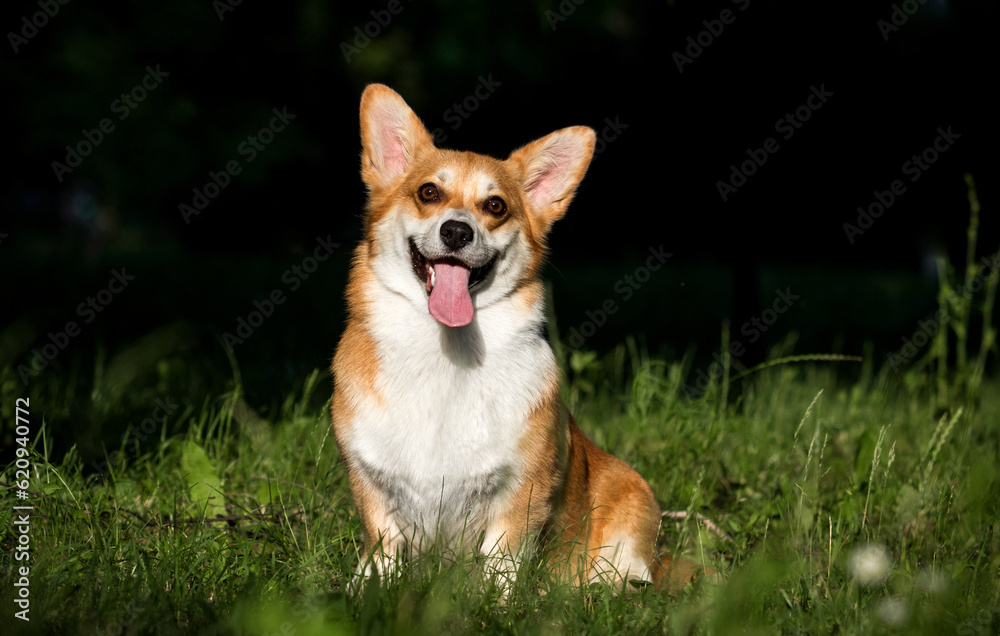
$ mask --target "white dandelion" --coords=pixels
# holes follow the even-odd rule
[[[891,568],[891,557],[885,548],[881,545],[869,543],[855,548],[851,553],[848,559],[848,570],[852,578],[856,583],[868,587],[879,585],[887,579]]]
[[[898,628],[903,626],[909,618],[910,614],[909,607],[905,599],[897,597],[887,597],[880,600],[875,610],[876,616],[886,625],[893,628]]]
[[[949,578],[942,572],[938,569],[925,567],[920,572],[917,578],[917,587],[924,591],[937,596],[941,596],[947,592],[949,587]]]

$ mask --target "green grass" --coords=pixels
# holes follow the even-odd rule
[[[14,363],[0,355],[0,436],[7,457],[28,455],[34,469],[26,485],[15,461],[3,469],[4,501],[0,508],[0,603],[9,609],[3,633],[116,634],[280,634],[603,633],[1000,634],[1000,379],[986,372],[999,353],[993,316],[1000,271],[983,277],[970,255],[961,274],[943,265],[938,305],[952,317],[915,361],[916,350],[877,368],[870,346],[860,366],[842,356],[793,356],[794,337],[775,349],[769,362],[750,369],[723,368],[699,396],[690,390],[692,357],[670,362],[650,357],[631,339],[605,355],[554,348],[567,363],[563,397],[585,432],[600,446],[627,460],[648,480],[664,509],[679,512],[661,525],[660,552],[686,556],[713,572],[673,597],[646,587],[624,596],[600,585],[578,588],[557,584],[537,562],[524,563],[505,601],[477,559],[438,548],[411,559],[390,582],[368,581],[356,595],[344,591],[362,555],[359,526],[329,420],[330,379],[326,371],[314,371],[275,404],[250,404],[235,357],[222,396],[218,361],[189,353],[197,339],[185,322],[162,326],[108,357],[100,345],[88,373],[79,354],[23,386]],[[15,558],[22,536],[18,505],[31,504],[28,561]],[[969,255],[975,254],[979,207],[970,179]],[[30,398],[26,435],[14,428],[17,399]],[[13,617],[27,580],[30,623]],[[978,276],[983,293],[963,293]],[[15,487],[28,490],[27,500],[15,499]],[[728,350],[728,332],[724,330],[720,350]]]
[[[660,534],[661,551],[685,555],[717,571],[717,580],[703,580],[674,598],[648,589],[623,597],[599,586],[582,589],[555,586],[544,571],[527,564],[505,604],[477,564],[430,553],[405,567],[399,579],[351,597],[342,591],[360,557],[360,530],[328,418],[329,377],[318,371],[282,404],[255,413],[236,387],[219,399],[179,406],[142,441],[122,443],[103,476],[75,450],[56,458],[47,424],[30,415],[34,468],[29,503],[36,506],[30,524],[30,625],[7,616],[4,633],[221,633],[225,634],[414,633],[837,633],[998,634],[1000,622],[1000,381],[987,377],[977,398],[945,410],[930,391],[869,365],[855,384],[836,379],[832,365],[788,364],[765,368],[732,387],[715,384],[694,400],[683,395],[686,365],[646,358],[635,346],[621,346],[602,359],[577,355],[564,395],[582,427],[599,445],[626,459],[648,479],[663,508],[703,514],[734,538],[730,543],[694,520],[664,522]],[[0,597],[12,615],[17,581],[12,489],[6,489],[0,513],[3,564]],[[10,422],[20,386],[9,367],[0,373],[0,413]],[[852,570],[852,554],[869,543],[888,560],[884,568]],[[156,382],[135,398],[152,411]],[[10,465],[0,480],[13,485],[16,467]],[[36,396],[32,413],[45,411]]]
[[[867,346],[862,364],[796,354],[794,337],[774,349],[767,365],[725,368],[701,395],[684,388],[706,361],[653,358],[631,339],[607,353],[557,351],[567,359],[563,396],[583,430],[599,445],[631,463],[650,483],[664,510],[686,512],[686,520],[665,519],[660,534],[661,552],[687,556],[716,572],[673,597],[645,588],[625,597],[601,586],[560,587],[535,563],[524,564],[505,602],[476,560],[436,550],[414,559],[383,587],[372,581],[356,596],[343,591],[362,555],[359,527],[329,421],[330,379],[326,371],[302,372],[316,364],[315,342],[333,341],[339,320],[320,293],[301,294],[228,360],[217,336],[161,310],[176,300],[156,274],[116,302],[114,311],[95,327],[25,386],[17,373],[54,319],[27,315],[0,331],[0,445],[7,464],[0,474],[0,606],[7,608],[2,633],[117,634],[280,634],[603,633],[1000,634],[1000,378],[988,372],[1000,357],[994,315],[1000,272],[983,273],[975,261],[979,206],[971,180],[968,254],[961,268],[942,263],[938,304],[951,318],[919,351],[900,350],[888,358]],[[823,273],[820,286],[800,273],[801,287],[824,290],[787,323],[815,325],[817,315],[885,343],[917,332],[903,279]],[[698,280],[666,270],[617,315],[627,325],[667,311],[665,298],[688,307],[657,327],[686,335],[723,303],[713,270]],[[205,293],[215,324],[231,329],[235,308],[279,281],[276,272],[220,262],[208,269],[244,285]],[[593,289],[610,290],[620,271],[607,268],[590,276],[576,270],[556,284],[556,295],[565,299],[571,283],[586,287],[574,297],[593,299]],[[16,452],[29,452],[33,468],[27,501],[15,499]],[[28,561],[17,559],[19,505],[31,504]],[[853,322],[819,302],[841,303],[835,285],[857,289]],[[29,567],[30,623],[15,619],[23,567]],[[340,289],[343,268],[322,269],[314,289]],[[15,431],[15,403],[30,397],[27,437]],[[53,297],[79,298],[78,287],[53,274]],[[560,314],[562,331],[579,325],[587,304]],[[141,318],[147,311],[170,318],[151,332]],[[699,514],[717,524],[730,540],[700,524]],[[592,344],[615,333],[611,324]]]

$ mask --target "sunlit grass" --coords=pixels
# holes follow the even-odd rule
[[[14,631],[74,633],[425,633],[497,631],[511,633],[833,633],[997,633],[1000,613],[1000,383],[988,378],[973,408],[940,408],[939,401],[883,372],[849,385],[837,380],[832,365],[786,364],[765,369],[729,388],[730,400],[720,401],[723,387],[714,383],[699,398],[684,397],[685,365],[650,359],[632,344],[572,366],[565,394],[582,428],[599,444],[630,462],[650,482],[663,508],[703,514],[733,538],[732,543],[702,526],[693,515],[661,526],[660,549],[701,562],[718,573],[672,598],[646,589],[624,598],[598,586],[584,589],[558,587],[535,563],[526,565],[505,603],[477,561],[434,552],[415,560],[385,587],[372,582],[356,597],[343,592],[361,555],[359,529],[328,417],[329,379],[318,371],[265,419],[248,405],[237,386],[219,399],[178,409],[138,446],[125,440],[101,475],[74,450],[62,457],[47,456],[47,426],[35,419],[31,576],[31,625],[8,619]],[[14,599],[12,495],[0,510],[4,566],[0,598]],[[5,384],[3,409],[12,404],[17,387]],[[13,465],[1,480],[14,483]]]

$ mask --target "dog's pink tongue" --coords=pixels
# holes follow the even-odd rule
[[[441,323],[450,327],[464,326],[472,322],[474,314],[474,310],[468,286],[471,271],[466,266],[442,262],[433,263],[435,280],[429,299],[428,306],[430,314]]]

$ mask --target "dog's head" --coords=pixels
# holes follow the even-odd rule
[[[471,324],[476,308],[484,308],[507,297],[537,275],[544,255],[546,236],[552,223],[563,216],[590,162],[596,142],[593,130],[584,126],[560,129],[515,151],[504,161],[476,153],[439,149],[419,119],[398,94],[386,86],[375,84],[366,89],[361,100],[362,175],[369,191],[366,232],[372,266],[382,283],[420,307],[426,306],[431,316],[449,328]]]

